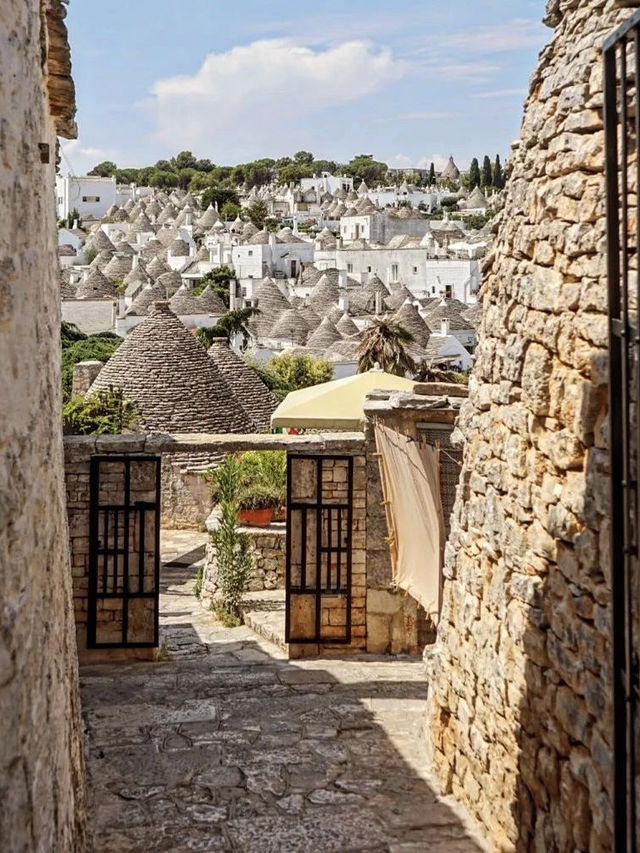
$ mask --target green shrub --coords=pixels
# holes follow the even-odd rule
[[[240,608],[243,594],[246,592],[253,568],[253,559],[250,536],[239,530],[237,517],[238,511],[238,503],[225,501],[220,504],[220,514],[216,528],[211,534],[211,538],[215,557],[220,594],[219,603],[226,613],[237,618],[241,616]]]
[[[101,434],[120,434],[131,430],[136,425],[138,418],[138,413],[135,405],[124,398],[122,389],[111,388],[99,391],[83,397],[73,397],[63,404],[63,433],[68,434],[82,435]]]
[[[257,483],[248,485],[240,491],[238,498],[238,505],[240,509],[247,510],[255,510],[281,507],[283,502],[280,492],[265,484]]]
[[[194,581],[193,588],[193,592],[196,598],[200,601],[202,594],[203,583],[204,577],[204,568],[201,564],[197,569],[196,574]]]

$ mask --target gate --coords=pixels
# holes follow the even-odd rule
[[[636,851],[638,830],[636,820],[637,777],[636,773],[638,692],[639,582],[640,501],[638,489],[640,458],[640,272],[638,268],[638,248],[640,244],[640,208],[638,198],[640,170],[640,13],[636,13],[606,40],[604,47],[604,73],[609,324],[610,398],[611,552],[614,748],[614,846],[616,851]]]
[[[287,462],[287,540],[286,563],[286,642],[292,644],[317,643],[351,643],[352,551],[353,457],[343,456],[289,455]]]
[[[116,648],[153,647],[158,645],[160,546],[160,456],[96,456],[91,458],[90,485],[88,630],[87,648]]]

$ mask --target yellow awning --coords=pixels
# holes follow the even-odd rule
[[[313,386],[292,392],[286,398],[278,407],[271,418],[272,427],[341,429],[360,429],[364,420],[363,408],[367,394],[375,390],[395,390],[412,392],[416,381],[389,374],[376,368],[367,372]]]

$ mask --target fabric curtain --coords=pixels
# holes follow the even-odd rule
[[[378,423],[375,431],[389,533],[389,544],[395,585],[412,595],[437,622],[440,604],[441,573],[445,539],[444,518],[440,496],[439,467],[439,452],[431,446],[413,437],[399,433]]]

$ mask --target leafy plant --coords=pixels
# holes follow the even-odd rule
[[[265,369],[275,377],[281,387],[285,387],[289,390],[296,390],[329,381],[333,375],[333,367],[330,362],[320,359],[314,359],[308,355],[298,356],[287,354],[272,357],[267,364]]]
[[[240,626],[242,623],[242,619],[236,616],[231,615],[224,607],[222,603],[215,600],[211,600],[210,609],[221,623],[226,627],[232,628]]]
[[[196,598],[199,600],[201,599],[203,586],[204,574],[204,567],[201,565],[197,567],[196,575],[194,581],[193,588],[193,592]]]
[[[232,617],[240,617],[242,596],[247,589],[253,566],[250,536],[239,530],[237,518],[239,506],[238,499],[241,483],[241,461],[236,457],[229,454],[211,474],[212,487],[215,491],[220,510],[217,525],[211,534],[221,598],[219,603],[225,612]]]
[[[84,435],[119,434],[129,431],[137,424],[138,414],[135,404],[125,399],[122,389],[111,388],[101,390],[83,397],[73,397],[64,404],[62,413],[63,421],[63,432],[67,434]]]
[[[256,483],[248,484],[239,492],[238,501],[238,505],[240,509],[245,510],[275,509],[281,506],[283,502],[280,491],[263,483]]]
[[[415,372],[415,362],[406,350],[406,346],[414,342],[414,336],[406,329],[394,321],[381,319],[374,319],[370,325],[363,331],[358,351],[359,356],[358,371],[362,373],[372,369],[377,365],[385,372],[401,376]]]
[[[256,451],[244,452],[240,458],[241,470],[241,478],[244,489],[254,484],[259,484],[275,494],[275,506],[280,506],[284,504],[286,499],[286,474],[287,468],[286,451]]]
[[[61,328],[62,360],[62,382],[63,398],[68,399],[71,393],[74,366],[79,362],[89,360],[97,360],[106,362],[122,343],[122,339],[110,331],[92,335],[87,335],[79,330],[77,326],[71,323],[63,322]]]

